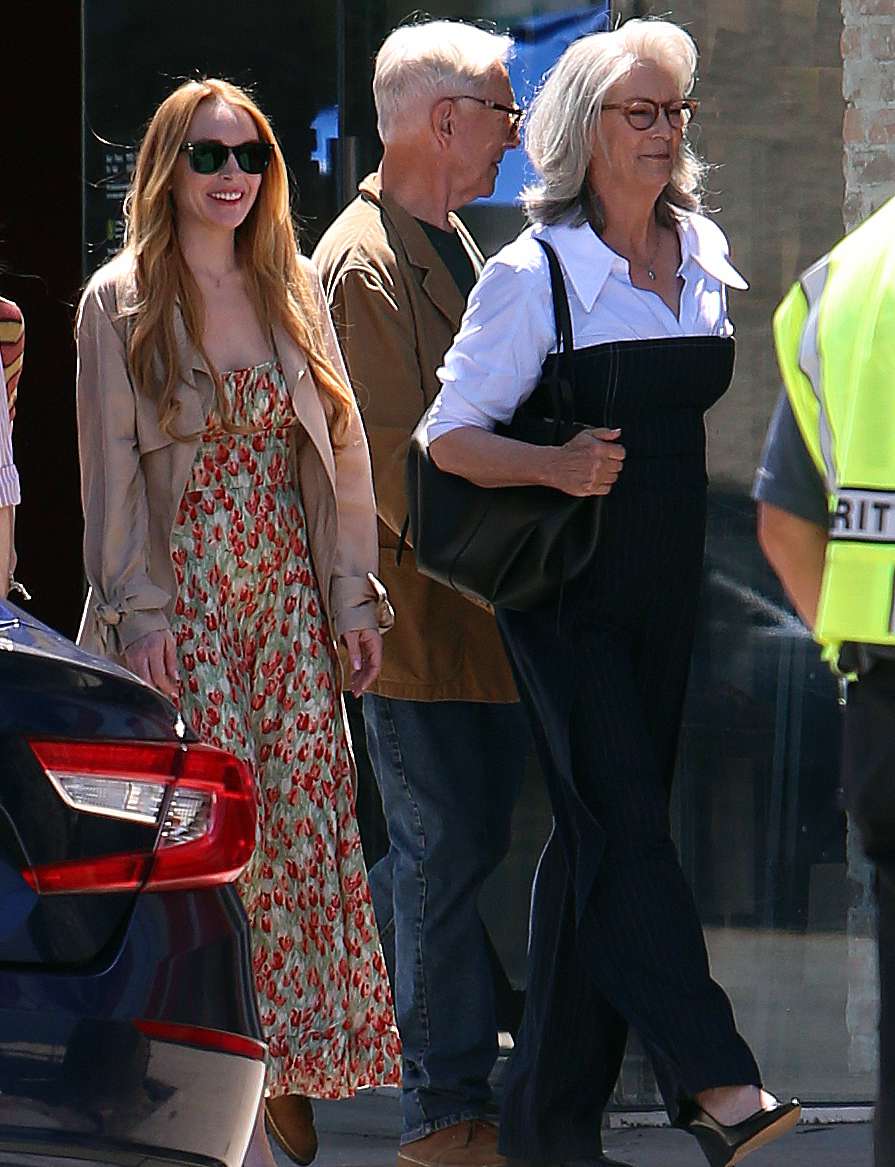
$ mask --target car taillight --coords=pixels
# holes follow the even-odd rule
[[[254,847],[256,814],[252,775],[249,765],[212,746],[135,742],[81,742],[30,740],[29,745],[62,799],[77,811],[160,827],[153,852],[116,854],[44,864],[24,870],[23,877],[42,894],[136,890],[172,890],[221,884],[234,880],[248,863]]]
[[[186,1045],[228,1053],[249,1058],[253,1060],[265,1061],[267,1048],[264,1042],[237,1034],[191,1025],[173,1023],[149,1019],[134,1019],[133,1024],[136,1029],[151,1039]]]

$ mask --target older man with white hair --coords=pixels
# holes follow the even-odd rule
[[[377,495],[383,576],[397,611],[397,625],[386,639],[382,673],[363,703],[368,743],[389,829],[390,853],[369,874],[385,949],[394,923],[393,987],[404,1049],[403,1128],[398,1164],[498,1167],[506,1162],[496,1150],[496,1128],[484,1118],[492,1105],[488,1078],[496,1059],[495,958],[477,907],[479,889],[509,848],[511,814],[525,762],[529,735],[492,615],[417,572],[410,552],[397,564],[395,551],[407,511],[403,471],[410,432],[439,387],[435,372],[450,344],[484,260],[455,211],[474,199],[492,194],[503,153],[517,145],[520,120],[506,66],[512,40],[457,21],[434,21],[399,28],[387,38],[376,59],[374,94],[384,153],[379,171],[362,181],[357,198],[326,232],[315,253],[369,434]]]

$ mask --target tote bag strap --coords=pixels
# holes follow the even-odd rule
[[[537,239],[547,258],[549,268],[557,345],[557,360],[554,364],[550,378],[550,387],[554,428],[554,444],[561,444],[563,433],[574,424],[574,389],[575,379],[573,334],[570,310],[563,273],[556,253],[552,246],[542,239]],[[411,517],[407,514],[401,529],[395,554],[395,564],[400,566],[407,543]]]
[[[553,415],[556,420],[557,435],[563,426],[573,425],[575,412],[574,397],[575,377],[574,342],[570,309],[562,269],[554,248],[543,239],[537,237],[536,242],[542,247],[548,261],[557,345],[557,357],[550,379],[550,389],[553,400]]]

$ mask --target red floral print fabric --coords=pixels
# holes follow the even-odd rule
[[[338,683],[338,663],[309,553],[302,499],[290,473],[289,430],[296,421],[281,369],[276,362],[225,374],[224,383],[236,422],[254,432],[230,435],[209,419],[175,523],[172,550],[178,585],[174,627],[182,679],[181,714],[199,737],[250,761],[256,773],[259,821],[255,856],[238,884],[252,929],[254,964],[261,1019],[269,1045],[267,1088],[270,1096],[290,1092],[320,1098],[343,1098],[366,1086],[400,1083],[400,1047],[356,823],[348,741]]]

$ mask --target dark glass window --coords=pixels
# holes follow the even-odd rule
[[[787,6],[679,0],[655,9],[689,28],[700,46],[699,112],[690,135],[710,163],[709,198],[731,240],[733,259],[753,288],[731,298],[739,351],[734,385],[708,418],[711,486],[709,532],[700,624],[682,733],[673,812],[681,856],[704,920],[714,973],[732,996],[737,1016],[769,1082],[813,1102],[864,1101],[874,1095],[876,1003],[870,874],[847,830],[838,790],[839,711],[835,684],[767,568],[756,543],[750,484],[779,385],[769,327],[772,311],[792,279],[842,233],[840,20],[838,0],[817,0],[809,16],[787,12]],[[292,172],[308,251],[380,156],[370,91],[373,56],[387,32],[411,14],[411,6],[392,0],[317,0],[299,5],[255,0],[250,12],[186,0],[133,0],[124,6],[85,0],[85,270],[90,271],[116,250],[121,238],[120,204],[138,138],[151,111],[180,78],[214,73],[251,86],[273,120]],[[544,71],[572,38],[606,26],[606,6],[522,0],[434,0],[426,7],[431,16],[479,20],[514,33],[519,47],[511,71],[518,103],[526,104]],[[485,890],[482,908],[514,981],[523,983],[530,880],[551,820],[541,779],[533,763],[515,816],[513,853]],[[488,254],[515,235],[524,223],[514,199],[527,175],[522,150],[506,157],[495,197],[468,207],[463,216]],[[634,1109],[657,1103],[655,1084],[634,1038],[616,1100]],[[385,841],[373,779],[363,765],[359,802],[368,860],[382,853]],[[651,6],[638,0],[617,0],[611,18],[649,14]],[[363,740],[355,708],[355,740]]]

